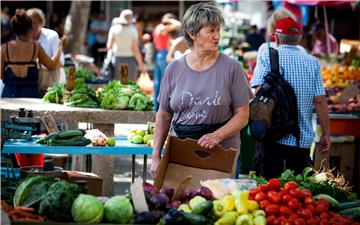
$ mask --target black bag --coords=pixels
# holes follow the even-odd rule
[[[189,138],[197,140],[201,138],[204,135],[215,131],[227,123],[229,121],[225,121],[225,122],[214,124],[209,124],[189,125],[183,125],[176,123],[173,124],[173,128],[176,133],[178,137],[182,139]]]
[[[300,130],[298,122],[297,99],[294,90],[289,82],[285,80],[283,75],[280,75],[278,50],[269,47],[270,55],[271,72],[264,77],[264,82],[257,93],[254,99],[250,103],[250,112],[249,127],[250,135],[256,140],[260,142],[275,142],[289,134],[291,134],[297,139],[297,146],[299,146],[300,134]]]

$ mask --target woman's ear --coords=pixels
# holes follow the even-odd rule
[[[196,37],[196,34],[195,36],[192,32],[188,32],[189,37],[194,41]]]

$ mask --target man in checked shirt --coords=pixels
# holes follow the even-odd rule
[[[255,157],[253,168],[256,172],[256,175],[262,176],[268,179],[279,177],[285,169],[295,170],[295,174],[301,173],[304,167],[312,165],[312,161],[310,157],[310,147],[313,141],[314,135],[312,124],[313,105],[314,106],[322,129],[322,135],[320,139],[320,150],[322,154],[330,150],[330,141],[328,111],[319,63],[316,58],[301,51],[295,46],[300,42],[301,34],[301,25],[294,21],[292,18],[288,17],[278,21],[275,28],[275,34],[279,59],[280,71],[288,82],[292,85],[297,98],[298,116],[300,131],[300,144],[297,148],[295,137],[290,134],[275,143],[263,143],[257,142]],[[251,86],[258,89],[264,81],[264,78],[271,70],[268,50],[260,58],[255,68]]]

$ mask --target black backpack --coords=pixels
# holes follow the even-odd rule
[[[291,134],[297,139],[297,146],[299,146],[300,134],[300,130],[298,122],[297,99],[293,88],[289,82],[285,80],[283,75],[280,74],[279,63],[279,59],[278,50],[269,47],[271,70],[264,78],[264,82],[254,98],[250,103],[250,112],[249,127],[250,135],[256,140],[260,142],[266,143],[268,142],[273,143],[279,140],[289,134]]]

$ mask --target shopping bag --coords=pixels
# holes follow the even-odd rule
[[[141,73],[140,77],[138,78],[137,83],[142,91],[146,93],[148,95],[152,96],[153,92],[154,84],[152,80],[151,80],[149,75],[146,71],[146,73]]]

